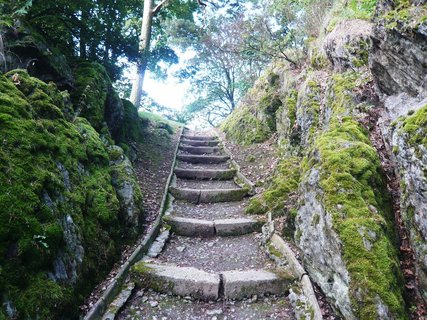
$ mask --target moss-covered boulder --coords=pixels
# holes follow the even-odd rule
[[[15,69],[27,69],[30,74],[46,82],[54,82],[63,90],[65,89],[70,90],[73,88],[74,82],[72,71],[64,55],[60,52],[33,28],[28,25],[17,21],[18,25],[16,28],[6,28],[2,34],[5,46],[4,55],[0,55],[0,66],[3,73]]]
[[[305,170],[300,188],[302,205],[297,213],[295,240],[304,253],[305,265],[313,278],[330,298],[346,319],[400,319],[405,317],[405,304],[402,297],[402,281],[397,254],[390,200],[381,174],[379,158],[375,150],[371,145],[366,133],[360,125],[350,118],[345,118],[340,122],[335,120],[328,131],[320,135],[316,140],[303,166]]]
[[[124,125],[125,110],[122,101],[114,90],[110,79],[104,67],[98,63],[88,62],[80,62],[74,70],[75,78],[75,89],[72,94],[72,99],[75,110],[75,115],[86,118],[95,129],[99,132],[104,132],[107,127],[113,139],[119,139]]]
[[[10,316],[22,318],[56,319],[65,314],[77,317],[77,306],[96,283],[103,278],[118,256],[121,244],[130,240],[135,233],[128,231],[129,225],[136,229],[136,218],[127,219],[131,212],[124,210],[130,197],[120,191],[130,186],[134,192],[133,201],[136,206],[141,197],[135,177],[121,152],[109,145],[108,139],[103,139],[85,118],[70,116],[69,110],[73,110],[68,95],[57,90],[54,84],[47,84],[30,76],[23,71],[17,70],[0,77],[0,134],[2,146],[0,150],[0,290]],[[141,211],[132,211],[133,216],[138,216]]]
[[[233,113],[221,124],[221,128],[225,133],[227,137],[241,144],[245,145],[262,142],[268,139],[276,130],[276,113],[282,104],[282,99],[277,89],[280,85],[280,76],[269,69],[265,75],[258,80],[254,87],[249,92]]]

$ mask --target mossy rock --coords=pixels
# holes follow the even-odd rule
[[[75,89],[72,95],[72,98],[75,108],[76,115],[86,118],[95,129],[99,131],[101,130],[105,121],[104,117],[107,95],[111,82],[107,73],[104,67],[97,63],[83,62],[79,64],[75,70]]]
[[[119,253],[121,244],[130,240],[124,222],[119,219],[120,202],[113,184],[108,149],[98,132],[83,118],[68,119],[66,115],[69,104],[67,97],[52,85],[44,83],[17,69],[0,78],[0,134],[2,138],[2,146],[0,150],[0,278],[0,291],[15,307],[20,318],[56,319],[65,314],[72,316],[78,314],[78,306],[86,294],[106,275]],[[57,282],[53,281],[58,271],[54,267],[59,260],[64,264],[65,272]],[[70,244],[84,248],[84,254]],[[68,221],[71,229],[67,229],[63,221]],[[77,279],[72,275],[74,269]]]
[[[357,316],[363,319],[373,319],[377,317],[377,309],[378,297],[398,319],[405,318],[405,305],[402,295],[402,276],[399,266],[398,256],[395,248],[396,242],[390,200],[385,183],[382,177],[380,163],[376,150],[372,147],[365,130],[349,116],[340,121],[334,120],[329,131],[323,134],[316,140],[314,148],[318,151],[318,159],[313,157],[307,164],[307,168],[320,167],[321,175],[319,184],[323,191],[323,197],[322,202],[327,212],[331,214],[333,218],[334,228],[337,232],[342,243],[343,249],[342,255],[350,276],[350,297]]]

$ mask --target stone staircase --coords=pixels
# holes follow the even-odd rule
[[[259,302],[257,308],[246,307],[242,309],[245,314],[251,310],[251,316],[241,316],[245,319],[261,319],[268,314],[287,315],[276,319],[291,319],[288,303],[284,298],[295,277],[284,268],[278,266],[269,257],[265,249],[260,246],[261,236],[260,232],[264,221],[244,214],[249,188],[236,178],[236,170],[230,167],[229,157],[225,154],[217,137],[199,135],[187,131],[181,140],[177,157],[178,161],[174,172],[176,176],[168,190],[174,197],[173,208],[164,220],[172,232],[165,231],[166,235],[160,236],[155,247],[143,260],[135,264],[131,270],[131,280],[145,290],[145,294],[159,293],[170,304],[162,306],[162,312],[145,308],[143,314],[146,319],[155,318],[159,315],[167,315],[166,319],[217,319],[213,317],[195,317],[196,311],[191,311],[179,301],[197,301],[195,308],[203,301],[209,301],[208,307],[218,306],[223,310],[222,301],[232,301],[233,305],[259,297],[274,297],[279,304]],[[237,313],[229,319],[240,319]],[[178,309],[187,310],[176,313]],[[135,297],[134,304],[139,303]],[[129,318],[122,315],[118,318]]]

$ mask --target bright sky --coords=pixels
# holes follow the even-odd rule
[[[185,104],[186,91],[188,90],[189,84],[187,83],[180,83],[170,77],[167,78],[164,82],[160,80],[154,79],[148,71],[146,77],[144,81],[143,88],[148,94],[152,98],[158,103],[167,107],[173,108],[174,109],[181,110]]]
[[[151,73],[147,71],[143,85],[143,90],[147,92],[150,97],[160,104],[175,109],[180,110],[188,103],[187,94],[190,85],[188,81],[180,82],[171,75],[181,68],[186,60],[194,57],[195,53],[194,51],[181,52],[176,50],[177,54],[179,57],[180,63],[171,66],[168,70],[168,75],[167,79],[163,81],[155,78]],[[136,76],[136,68],[132,68],[131,72],[127,77],[133,80]]]

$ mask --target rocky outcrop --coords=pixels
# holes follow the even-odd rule
[[[357,19],[353,20],[348,20],[340,21],[336,26],[326,37],[323,45],[323,49],[336,71],[343,71],[350,68],[353,69],[357,69],[366,65],[368,61],[369,52],[371,45],[372,24],[364,20]]]
[[[427,13],[427,9],[424,1],[395,1],[393,6],[389,1],[379,1],[377,22],[372,35],[373,45],[369,58],[370,62],[370,67],[375,78],[376,83],[380,92],[387,95],[394,95],[405,92],[413,96],[415,96],[426,91],[427,87],[427,21],[425,17]]]
[[[108,131],[100,135],[85,118],[77,117],[67,92],[60,92],[54,83],[47,84],[22,70],[14,70],[0,77],[0,130],[3,142],[0,154],[0,247],[1,257],[0,290],[12,316],[47,319],[58,318],[65,313],[71,317],[77,314],[76,297],[86,294],[110,269],[122,245],[135,238],[139,225],[142,195],[133,168],[120,147],[113,146]],[[97,92],[92,92],[95,101]]]
[[[370,68],[376,83],[378,93],[382,95],[385,107],[383,115],[380,120],[381,129],[385,141],[393,152],[396,174],[400,181],[400,202],[401,218],[409,238],[410,246],[414,252],[416,275],[418,279],[422,298],[427,302],[427,227],[426,223],[427,213],[426,151],[427,143],[425,139],[426,131],[427,79],[427,22],[425,18],[427,12],[426,1],[416,1],[398,2],[380,1],[378,5],[376,24],[372,35],[373,45],[370,55]]]
[[[427,104],[414,113],[403,120],[397,121],[391,129],[391,143],[398,168],[396,168],[400,175],[401,197],[401,206],[402,218],[408,232],[412,249],[414,250],[417,275],[423,298],[427,301],[427,138]]]
[[[15,28],[9,28],[3,37],[4,47],[4,56],[0,54],[0,71],[5,72],[15,69],[27,69],[30,75],[40,79],[45,82],[55,82],[59,88],[63,90],[72,90],[74,83],[74,79],[72,71],[64,55],[47,42],[39,33],[27,25],[23,25],[19,23]]]

